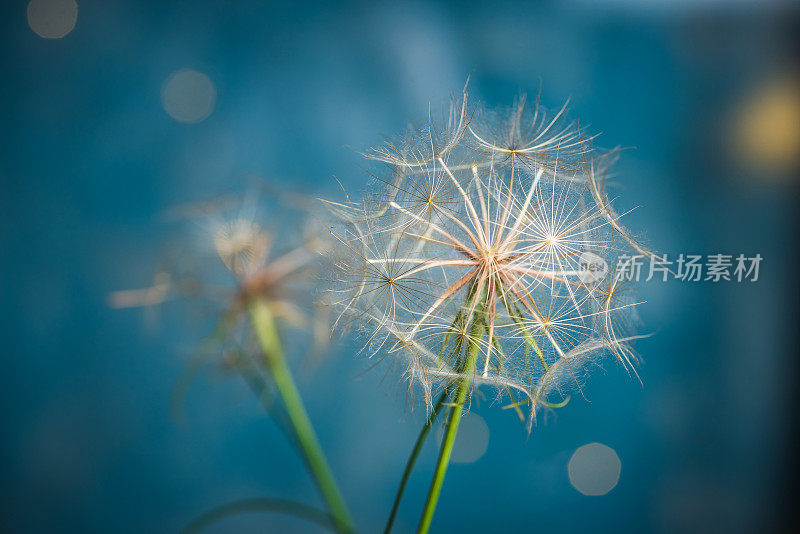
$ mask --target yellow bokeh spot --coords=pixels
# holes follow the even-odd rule
[[[767,171],[787,171],[796,168],[800,160],[800,80],[791,78],[771,82],[761,88],[745,101],[737,115],[735,132],[737,153],[748,165]]]

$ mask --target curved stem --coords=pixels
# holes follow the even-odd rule
[[[199,516],[181,530],[181,534],[189,534],[199,532],[227,518],[246,513],[272,512],[290,515],[310,521],[325,527],[332,528],[330,516],[325,512],[303,504],[276,498],[249,498],[227,503],[217,507]]]
[[[383,532],[389,534],[393,525],[404,491],[409,479],[414,466],[429,432],[439,413],[444,405],[449,391],[445,390],[440,397],[422,429],[415,443],[414,447],[405,467],[390,514]]]
[[[305,462],[315,481],[328,507],[337,530],[344,533],[353,533],[354,529],[350,515],[320,445],[284,357],[277,329],[271,312],[266,302],[261,299],[254,299],[250,305],[250,313],[253,326],[263,350],[265,360],[269,368],[277,389],[283,401],[288,418]]]
[[[469,345],[463,375],[458,385],[453,404],[450,408],[446,428],[434,474],[418,528],[417,534],[426,534],[430,527],[436,507],[452,452],[463,410],[463,406],[472,383],[472,375],[480,349],[480,340],[483,334],[484,326],[482,322],[476,318],[472,325]]]

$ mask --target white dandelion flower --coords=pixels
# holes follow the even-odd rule
[[[366,353],[399,362],[410,383],[420,385],[430,410],[433,406],[433,390],[466,384],[464,397],[453,401],[462,404],[469,400],[473,386],[488,385],[511,400],[509,407],[528,405],[531,422],[540,406],[562,406],[573,391],[579,391],[587,373],[612,354],[632,373],[637,360],[629,344],[635,337],[630,330],[633,302],[612,270],[616,259],[629,250],[650,254],[626,232],[604,191],[603,176],[612,158],[596,154],[583,130],[565,120],[566,105],[551,115],[522,96],[513,107],[502,112],[469,112],[466,94],[452,103],[439,128],[430,118],[424,127],[412,130],[400,141],[386,143],[366,155],[387,165],[386,178],[377,177],[381,190],[359,201],[328,203],[337,220],[330,228],[339,243],[334,252],[337,285],[330,297],[340,311],[339,324],[352,320],[367,333]],[[600,271],[587,274],[587,258],[601,265]]]

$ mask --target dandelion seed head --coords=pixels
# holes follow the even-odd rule
[[[433,388],[446,386],[470,374],[475,386],[487,385],[510,401],[509,407],[528,406],[532,421],[539,407],[558,407],[581,389],[589,373],[611,355],[635,374],[630,315],[635,302],[618,290],[624,283],[611,273],[586,276],[588,258],[607,266],[627,250],[646,251],[623,227],[605,192],[604,177],[614,157],[600,154],[591,147],[591,138],[573,122],[566,121],[566,106],[547,114],[537,101],[521,97],[510,109],[498,111],[470,110],[466,93],[453,101],[438,125],[430,116],[425,126],[411,130],[401,140],[389,141],[365,155],[387,166],[385,177],[374,173],[381,189],[362,200],[329,204],[337,220],[330,231],[336,240],[336,287],[331,290],[331,302],[340,310],[338,324],[357,324],[366,337],[365,353],[396,361],[411,384],[420,385],[429,408]],[[479,351],[473,362],[467,356]]]
[[[262,195],[260,188],[253,187],[245,194],[220,197],[213,200],[179,206],[170,210],[168,218],[180,224],[180,235],[165,267],[156,274],[151,287],[113,292],[108,299],[113,307],[151,307],[173,300],[193,299],[196,305],[191,308],[211,314],[217,326],[204,346],[222,359],[227,354],[237,362],[261,353],[247,316],[249,302],[255,298],[263,300],[283,329],[304,332],[296,344],[308,343],[310,353],[319,356],[330,338],[330,320],[326,312],[317,306],[314,279],[322,267],[322,253],[330,247],[330,234],[320,231],[318,221],[309,217],[307,221],[302,210],[288,208],[293,199],[272,190],[269,196]]]

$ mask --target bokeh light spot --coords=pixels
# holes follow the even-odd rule
[[[471,463],[476,461],[482,457],[488,449],[489,439],[489,428],[485,421],[481,416],[471,412],[463,414],[458,430],[452,452],[451,461],[455,463]],[[440,426],[437,432],[437,437],[440,444],[444,434],[444,429]]]
[[[213,111],[216,99],[216,88],[209,78],[203,73],[189,69],[183,69],[173,73],[164,84],[161,95],[163,108],[174,120],[185,123],[195,123],[206,119]]]
[[[746,163],[757,169],[769,171],[788,171],[797,168],[800,161],[800,79],[781,79],[766,83],[742,103],[738,113],[736,129],[737,153]]]
[[[578,448],[573,454],[568,463],[568,472],[570,482],[576,490],[585,495],[594,496],[604,495],[611,491],[618,483],[621,471],[621,462],[614,449],[600,443],[589,443]]]
[[[78,6],[75,0],[31,0],[27,7],[27,18],[30,28],[40,37],[48,39],[56,39],[64,37],[72,31],[76,24],[78,13]]]

